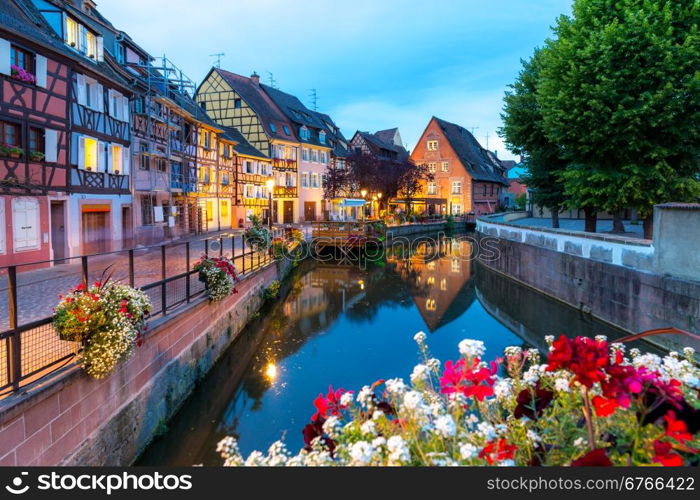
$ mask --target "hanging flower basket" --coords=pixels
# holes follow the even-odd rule
[[[61,296],[53,316],[53,325],[61,340],[76,342],[81,344],[81,365],[90,376],[98,379],[110,374],[121,361],[127,359],[131,354],[135,345],[140,344],[142,332],[146,329],[145,320],[151,309],[150,298],[140,290],[108,280],[104,282],[97,282],[87,287],[81,284],[65,296]]]
[[[700,444],[699,373],[691,347],[663,358],[631,349],[627,356],[624,344],[609,344],[604,337],[548,338],[549,352],[544,364],[537,349],[505,348],[505,357],[486,362],[484,342],[466,339],[459,343],[459,360],[442,363],[430,355],[423,331],[414,336],[423,358],[414,368],[409,383],[399,378],[382,380],[362,388],[357,394],[332,387],[312,401],[316,411],[303,431],[305,446],[297,455],[292,455],[280,440],[270,447],[267,455],[256,451],[247,458],[241,456],[236,440],[228,436],[217,445],[226,465],[424,466],[471,465],[563,466],[698,465]]]
[[[199,272],[199,278],[205,285],[207,293],[211,301],[219,301],[224,299],[237,291],[234,284],[238,281],[237,273],[234,264],[229,258],[223,257],[211,257],[203,256],[194,266],[194,270]]]

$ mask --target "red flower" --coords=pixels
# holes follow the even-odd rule
[[[666,424],[666,428],[665,435],[679,443],[681,450],[696,454],[699,451],[686,445],[687,442],[693,440],[693,435],[688,430],[687,424],[682,420],[678,420],[674,411],[669,410],[664,417]]]
[[[505,439],[499,438],[488,443],[486,447],[483,448],[479,454],[479,458],[485,458],[490,465],[495,464],[493,463],[513,458],[514,454],[517,449],[517,446],[509,444]]]
[[[519,419],[525,416],[531,419],[536,419],[540,417],[545,409],[552,401],[554,394],[553,392],[540,388],[539,381],[534,390],[529,389],[525,389],[520,392],[517,397],[517,406],[513,412],[514,417]]]
[[[654,448],[655,456],[653,457],[653,461],[664,466],[683,466],[684,462],[682,458],[679,454],[672,452],[673,447],[672,447],[671,443],[655,440],[654,443]]]
[[[607,455],[606,450],[602,448],[598,448],[588,452],[584,455],[573,461],[572,460],[571,466],[577,467],[586,466],[604,466],[608,467],[613,465],[611,461]]]
[[[554,341],[548,357],[548,371],[555,371],[559,369],[569,370],[575,374],[574,380],[589,388],[597,382],[603,382],[606,377],[606,369],[610,362],[607,342],[592,339],[585,337],[577,337],[572,340],[561,335],[559,339]]]
[[[592,402],[594,407],[596,416],[601,417],[606,417],[612,415],[619,406],[616,400],[612,399],[608,399],[604,397],[600,396],[596,396],[592,398]]]
[[[340,403],[340,398],[346,391],[342,389],[334,390],[331,384],[325,397],[320,393],[314,401],[314,405],[318,411],[312,416],[312,420],[316,421],[320,418],[324,419],[328,417],[328,414],[336,416],[340,415],[340,410],[344,408]]]
[[[440,380],[442,393],[449,394],[458,392],[467,397],[475,397],[479,402],[494,394],[493,386],[495,382],[495,376],[497,369],[497,363],[492,362],[489,368],[482,366],[480,358],[475,358],[471,365],[467,365],[466,359],[461,359],[455,363],[451,361],[447,361],[445,365],[445,369]]]

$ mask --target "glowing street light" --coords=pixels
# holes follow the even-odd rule
[[[276,365],[272,362],[271,362],[267,364],[265,371],[265,375],[268,380],[273,381],[277,378],[278,372]]]
[[[362,220],[364,223],[366,212],[366,207],[364,204],[362,207]],[[363,199],[364,200],[367,194],[367,190],[366,189],[362,189],[360,192]]]

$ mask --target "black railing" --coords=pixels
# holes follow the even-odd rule
[[[0,267],[0,399],[70,363],[79,351],[76,343],[60,340],[52,325],[53,309],[60,299],[58,294],[67,293],[80,283],[87,285],[111,274],[111,279],[142,289],[151,298],[152,310],[148,320],[164,316],[204,294],[205,288],[192,267],[202,255],[231,257],[241,278],[271,263],[272,257],[267,249],[257,250],[246,243],[241,232],[222,234],[207,238],[76,257]],[[283,230],[274,228],[274,236],[280,236]]]

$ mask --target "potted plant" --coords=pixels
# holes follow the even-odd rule
[[[30,159],[33,161],[43,161],[45,157],[45,153],[38,151],[31,151],[29,154]]]
[[[252,225],[252,226],[245,231],[244,236],[245,242],[257,251],[261,251],[268,248],[270,241],[270,233],[267,228],[263,227],[261,218],[253,214],[248,217],[248,218]]]
[[[104,377],[112,372],[118,363],[130,356],[135,345],[140,345],[142,332],[146,329],[145,320],[151,310],[150,298],[142,291],[113,281],[108,278],[103,282],[96,282],[90,286],[80,285],[66,295],[61,297],[53,315],[53,325],[61,340],[80,343],[81,362],[83,369],[91,376],[98,379]]]
[[[10,146],[8,156],[11,158],[15,158],[15,159],[19,158],[23,155],[24,151],[22,148],[15,146]]]

